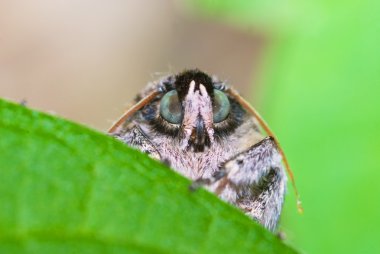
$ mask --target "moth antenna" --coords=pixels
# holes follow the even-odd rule
[[[110,134],[115,133],[115,132],[130,116],[134,114],[148,103],[157,96],[157,95],[161,93],[158,91],[154,91],[146,96],[133,106],[126,111],[109,129],[109,130],[106,132]]]
[[[235,91],[230,88],[226,91],[231,95],[250,113],[258,120],[259,124],[269,136],[273,137],[274,140],[277,145],[279,151],[281,156],[287,172],[291,181],[297,201],[297,206],[298,212],[302,214],[304,210],[302,206],[302,203],[296,185],[294,175],[291,169],[287,159],[281,146],[278,140],[274,134],[270,129],[268,125],[265,121],[255,109],[243,98]]]

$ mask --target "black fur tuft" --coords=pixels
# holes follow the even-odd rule
[[[193,69],[195,70],[186,70],[177,75],[176,76],[175,83],[175,87],[178,93],[179,99],[181,101],[183,101],[187,94],[190,86],[190,82],[194,80],[196,84],[195,89],[195,90],[199,90],[199,85],[202,84],[204,85],[210,97],[213,99],[214,89],[212,78],[205,73],[197,69]]]

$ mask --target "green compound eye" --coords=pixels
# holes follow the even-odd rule
[[[213,119],[214,123],[218,123],[221,122],[226,119],[229,114],[230,110],[230,104],[229,100],[225,94],[221,91],[216,89],[214,89],[214,96],[213,115]]]
[[[178,95],[176,90],[172,90],[164,95],[160,103],[160,115],[167,121],[173,124],[180,124],[182,120],[183,115],[182,114],[182,109],[181,105],[179,101]]]

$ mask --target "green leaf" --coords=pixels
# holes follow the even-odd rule
[[[189,181],[159,163],[113,139],[105,135],[59,118],[40,113],[12,103],[0,101],[0,242],[0,253],[157,253],[296,253],[283,244],[273,235],[262,228],[239,211],[204,190],[193,192],[188,191]]]

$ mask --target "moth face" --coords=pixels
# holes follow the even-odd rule
[[[216,139],[220,140],[230,131],[236,127],[241,119],[243,112],[242,108],[235,102],[213,82],[211,78],[202,72],[190,72],[188,71],[176,76],[174,83],[169,86],[170,87],[163,95],[155,107],[157,112],[155,118],[151,118],[151,121],[157,131],[165,135],[169,135],[179,140],[182,149],[192,148],[194,152],[202,152],[204,149],[213,145]]]
[[[214,123],[219,123],[226,119],[230,111],[230,105],[229,100],[225,94],[218,90],[214,90],[212,94],[208,94],[206,87],[201,83],[196,87],[195,79],[189,83],[189,88],[185,96],[180,99],[178,92],[175,90],[170,91],[163,96],[160,103],[160,116],[166,121],[171,124],[178,125],[182,148],[185,148],[190,145],[193,145],[196,151],[201,151],[205,148],[203,147],[211,145],[214,141]]]

